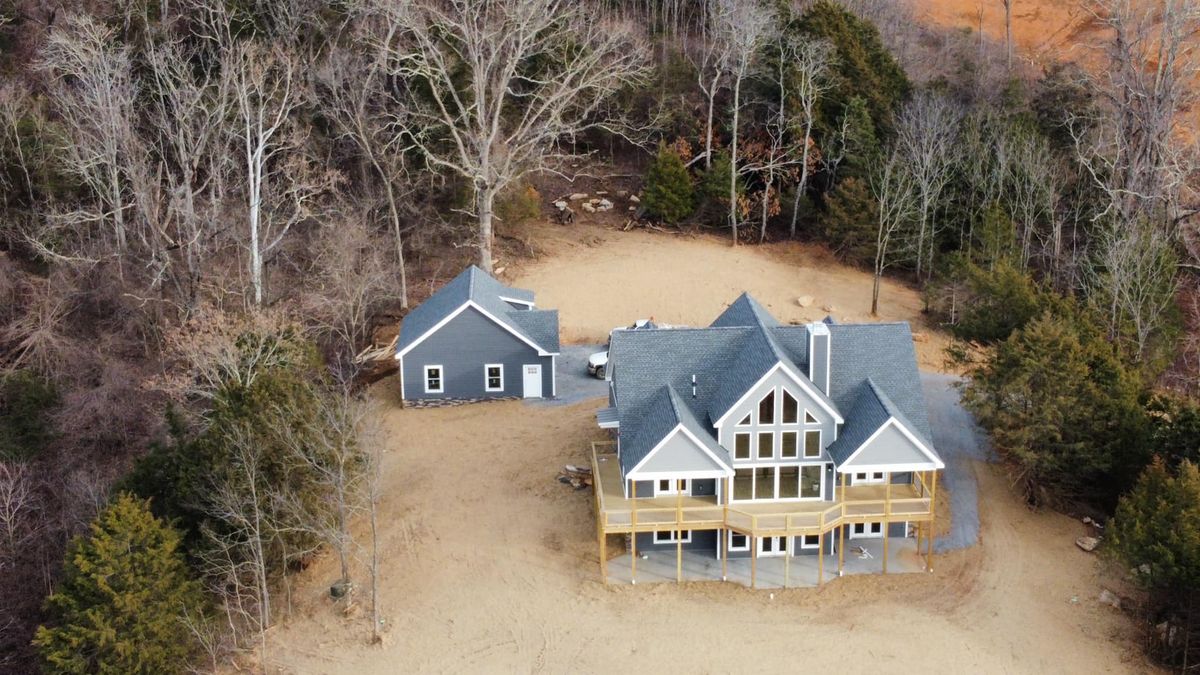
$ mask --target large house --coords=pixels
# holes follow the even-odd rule
[[[749,581],[753,586],[759,558],[791,556],[812,555],[806,562],[818,566],[817,580],[832,574],[833,555],[840,575],[848,548],[865,552],[864,543],[883,554],[877,560],[887,572],[889,543],[917,549],[916,559],[928,566],[938,470],[945,466],[933,446],[910,330],[906,323],[838,324],[831,319],[806,325],[781,325],[752,297],[743,293],[707,328],[615,332],[610,345],[609,406],[596,414],[599,427],[616,431],[616,443],[594,443],[593,466],[602,572],[608,578],[607,534],[625,534],[630,548],[630,579],[636,582],[638,560],[666,551],[682,580],[684,552],[726,575],[730,561],[749,558]]]
[[[399,363],[402,399],[407,402],[459,401],[498,398],[542,398],[556,396],[556,358],[559,353],[558,311],[535,309],[533,292],[506,286],[476,266],[470,266],[405,316],[401,324],[394,357]]]

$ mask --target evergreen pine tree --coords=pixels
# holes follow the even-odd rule
[[[836,255],[843,260],[858,264],[867,264],[872,261],[875,251],[877,223],[877,205],[865,183],[857,178],[848,178],[839,182],[828,198],[826,211],[822,218],[823,233]]]
[[[93,521],[89,537],[76,537],[69,546],[60,587],[46,600],[50,622],[38,628],[34,641],[42,659],[44,670],[51,673],[175,673],[185,671],[193,643],[189,631],[181,620],[185,613],[195,614],[201,603],[200,585],[192,579],[179,551],[180,535],[169,525],[154,517],[145,502],[123,493]]]
[[[648,214],[667,223],[676,223],[689,215],[694,210],[695,194],[692,179],[679,155],[664,145],[660,145],[657,156],[649,167],[645,180],[645,188],[643,194],[643,203]]]

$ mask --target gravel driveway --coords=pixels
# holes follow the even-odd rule
[[[604,345],[563,345],[556,363],[557,397],[552,399],[528,400],[531,405],[555,406],[568,405],[596,398],[607,397],[608,392],[607,381],[587,375],[587,360],[590,355],[603,350]]]
[[[977,543],[979,535],[978,487],[972,464],[977,461],[990,462],[995,458],[984,432],[979,428],[971,414],[962,407],[958,385],[963,379],[953,375],[922,372],[921,377],[936,449],[947,465],[941,479],[949,492],[952,517],[950,532],[934,541],[935,550],[941,552],[970,547]]]

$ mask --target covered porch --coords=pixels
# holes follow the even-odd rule
[[[639,552],[636,568],[636,583],[648,583],[706,581],[730,581],[754,588],[799,588],[814,587],[846,575],[884,574],[884,544],[882,539],[855,539],[847,540],[842,575],[834,565],[821,565],[817,555],[806,555],[731,559],[724,565],[712,551],[683,551],[678,561],[675,552],[661,551]],[[925,560],[914,538],[894,538],[887,550],[887,574],[926,572]],[[607,561],[607,581],[614,584],[632,584],[634,579],[632,553],[626,552]]]

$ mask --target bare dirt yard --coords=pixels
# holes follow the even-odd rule
[[[336,576],[336,562],[320,558],[292,585],[292,615],[270,635],[271,673],[501,672],[619,672],[650,667],[664,672],[792,672],[797,666],[841,672],[1102,673],[1147,672],[1125,617],[1096,600],[1109,577],[1098,561],[1073,545],[1083,526],[1062,515],[1031,512],[1012,496],[995,466],[974,464],[980,484],[981,545],[936,556],[933,574],[846,577],[819,588],[767,592],[716,582],[605,587],[600,581],[590,492],[557,483],[554,475],[564,463],[585,464],[588,441],[602,437],[592,418],[599,400],[566,406],[533,406],[514,401],[429,410],[399,409],[393,380],[376,385],[387,441],[381,506],[381,601],[386,624],[383,645],[369,646],[364,592],[348,612],[331,603],[326,589]],[[580,227],[533,230],[540,256],[533,264],[510,266],[511,280],[537,291],[540,306],[561,308],[563,329],[569,340],[598,340],[612,327],[649,315],[666,322],[704,325],[743,288],[752,291],[785,321],[817,318],[826,303],[840,320],[865,317],[870,275],[843,267],[800,245],[732,248],[720,240]],[[883,317],[910,320],[921,330],[918,295],[899,284],[887,284]],[[931,366],[939,362],[931,347],[941,337],[931,336],[921,355]],[[812,294],[817,308],[799,308],[795,297]]]

